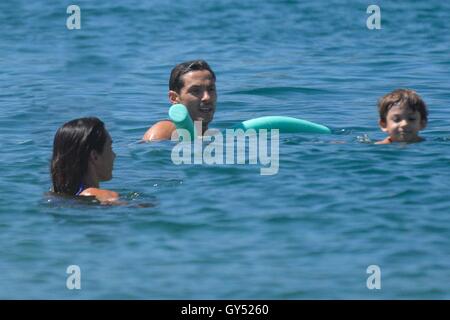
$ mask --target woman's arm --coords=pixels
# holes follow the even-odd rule
[[[104,190],[96,188],[88,188],[84,190],[84,191],[80,193],[80,196],[95,196],[95,198],[103,204],[114,204],[118,203],[119,195],[117,192],[112,191],[108,190]]]

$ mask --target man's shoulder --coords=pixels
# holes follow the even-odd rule
[[[168,120],[163,120],[156,123],[150,128],[147,131],[144,135],[143,138],[144,141],[167,140],[170,140],[173,132],[176,128],[175,124],[172,121]]]

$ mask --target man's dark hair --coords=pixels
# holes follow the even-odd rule
[[[194,61],[189,61],[181,63],[177,65],[172,69],[169,82],[169,90],[175,91],[179,94],[184,85],[183,78],[182,76],[187,73],[193,71],[199,71],[206,70],[210,72],[214,80],[216,80],[215,74],[210,67],[206,61],[202,60],[192,60]]]

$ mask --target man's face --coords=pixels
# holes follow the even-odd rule
[[[205,128],[212,120],[215,112],[217,97],[215,81],[210,72],[206,70],[200,70],[198,71],[192,71],[187,73],[182,76],[184,86],[182,88],[179,94],[173,91],[169,91],[169,98],[172,103],[180,103],[186,106],[192,120],[195,121],[202,121]]]
[[[389,135],[393,141],[402,142],[414,142],[420,139],[418,136],[418,132],[423,129],[426,125],[426,121],[422,120],[419,111],[412,111],[409,107],[405,106],[396,105],[391,108],[388,113],[386,117],[386,121],[380,121],[380,125],[381,129]]]

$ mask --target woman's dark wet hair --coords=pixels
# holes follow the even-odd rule
[[[210,72],[214,80],[216,80],[215,74],[210,67],[206,61],[202,60],[192,60],[194,61],[189,61],[181,63],[177,65],[172,69],[169,82],[169,90],[175,91],[179,94],[184,85],[183,78],[182,76],[187,73],[193,71],[199,71],[206,70]]]
[[[88,162],[91,151],[94,150],[101,154],[105,145],[108,134],[102,121],[94,117],[84,118],[75,119],[66,123],[58,129],[54,137],[53,152],[51,163],[51,174],[53,186],[53,192],[71,195],[75,195],[82,181],[82,177],[87,173],[88,167]]]

